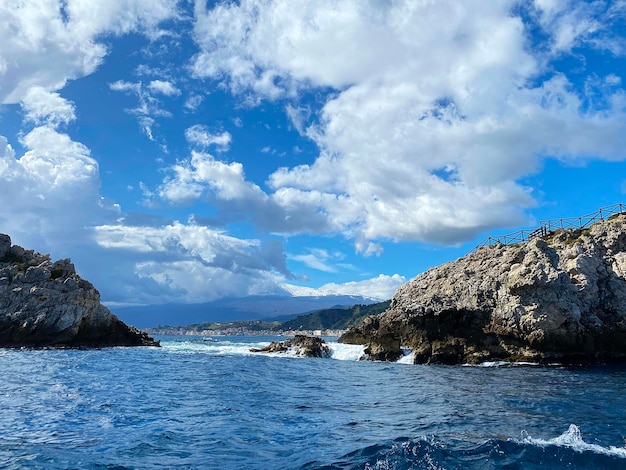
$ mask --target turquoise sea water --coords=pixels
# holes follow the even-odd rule
[[[0,350],[0,468],[7,469],[203,469],[359,469],[626,468],[626,368],[608,367],[577,368],[524,366],[455,367],[359,362],[360,347],[332,344],[333,359],[316,359],[252,355],[247,348],[261,346],[276,338],[242,337],[163,337],[163,348],[115,348],[90,351],[68,350]]]

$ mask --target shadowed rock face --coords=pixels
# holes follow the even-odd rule
[[[42,255],[12,244],[9,235],[0,234],[0,347],[87,347],[160,345],[156,341],[138,330],[123,323],[100,303],[100,295],[93,285],[76,274],[74,265],[67,259],[51,262],[49,255]]]
[[[485,247],[473,254],[430,270],[401,286],[394,296],[389,309],[377,317],[369,317],[357,328],[349,330],[340,340],[347,343],[365,344],[372,360],[394,360],[402,355],[400,345],[413,349],[416,363],[438,363],[442,364],[475,363],[490,360],[526,360],[542,362],[590,362],[626,359],[626,214],[596,224],[587,230],[561,230],[544,239],[537,239],[522,245]]]

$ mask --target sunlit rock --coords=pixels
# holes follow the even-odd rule
[[[497,360],[518,360],[542,362],[590,362],[626,359],[626,215],[621,214],[597,223],[588,229],[559,230],[543,238],[538,238],[524,244],[485,247],[463,258],[432,269],[400,287],[394,296],[389,309],[377,317],[367,319],[357,328],[348,331],[339,341],[366,345],[372,359],[393,360],[401,355],[401,346],[413,349],[416,363],[458,364]]]

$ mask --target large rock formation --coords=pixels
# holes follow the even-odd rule
[[[86,347],[160,345],[156,341],[134,328],[126,325],[101,304],[99,292],[87,281],[79,277],[69,259],[52,262],[48,255],[43,255],[12,244],[9,235],[0,234],[0,347]]]
[[[376,360],[394,360],[401,356],[403,346],[413,349],[416,363],[477,363],[489,360],[525,360],[541,362],[588,362],[612,360],[626,360],[626,215],[622,214],[595,224],[589,229],[560,230],[542,238],[518,245],[485,247],[473,254],[430,270],[402,286],[395,294],[389,309],[376,317],[369,317],[357,328],[349,330],[340,340],[347,343],[366,344],[369,357]]]

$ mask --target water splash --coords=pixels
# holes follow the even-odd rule
[[[332,359],[347,361],[357,361],[361,359],[364,355],[364,345],[355,345],[332,342],[331,343],[327,343],[330,350]]]
[[[604,447],[597,444],[593,444],[585,442],[582,436],[580,429],[574,424],[570,424],[569,428],[561,435],[555,438],[546,440],[538,438],[532,438],[526,431],[522,431],[522,438],[521,443],[534,445],[542,447],[556,446],[571,449],[579,453],[587,452],[591,452],[612,457],[626,458],[626,447],[614,447],[616,446]]]

